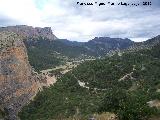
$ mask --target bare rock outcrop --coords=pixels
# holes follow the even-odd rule
[[[18,35],[12,32],[2,31],[4,32],[0,32],[0,107],[6,114],[7,112],[7,117],[6,119],[12,120],[16,120],[18,119],[17,114],[25,104],[29,102],[29,101],[38,91],[39,87],[37,83],[39,82],[37,75],[35,75],[33,70],[28,61],[27,51],[23,42],[23,38],[22,38]]]
[[[51,27],[43,27],[45,28],[35,27],[35,28],[31,26],[23,25],[17,25],[15,26],[2,27],[1,26],[0,31],[7,31],[17,33],[17,34],[22,36],[24,37],[31,38],[35,38],[39,37],[46,38],[50,40],[54,40],[58,38],[52,33]]]

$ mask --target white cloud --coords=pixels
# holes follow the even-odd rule
[[[40,11],[38,11],[35,7],[34,2],[31,0],[0,0],[0,13],[6,15],[11,18],[19,21],[22,23],[32,25],[36,25],[40,24],[40,20],[39,22],[40,16]]]
[[[8,25],[23,24],[42,27],[47,26],[51,26],[54,31],[55,35],[60,38],[65,38],[73,40],[88,40],[96,36],[123,37],[133,38],[135,40],[140,40],[154,36],[159,34],[160,28],[160,23],[159,25],[160,17],[160,10],[158,4],[158,0],[153,0],[157,4],[150,7],[125,7],[121,6],[117,7],[113,6],[114,7],[110,7],[102,6],[104,7],[90,6],[77,6],[76,3],[78,1],[72,0],[65,1],[57,0],[0,0],[0,18],[1,26],[5,25],[6,26]],[[99,1],[104,1],[102,0],[96,0]],[[132,1],[128,0],[126,1]]]
[[[149,39],[150,38],[129,38],[132,40],[136,42],[145,41]]]

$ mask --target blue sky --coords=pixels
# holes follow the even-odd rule
[[[109,0],[95,0],[97,1],[91,0],[55,0],[0,0],[0,26],[26,25],[37,27],[44,27],[48,26],[52,27],[53,33],[59,38],[66,38],[70,40],[85,41],[89,40],[95,37],[112,37],[129,38],[136,41],[142,41],[160,34],[160,0],[151,0],[153,5],[149,6],[128,7],[124,6],[100,6],[102,7],[96,6],[80,6],[75,3],[80,2],[105,2]],[[112,0],[112,2],[122,2],[120,1],[131,3],[134,1],[136,3],[142,3],[142,0]],[[150,1],[146,0],[144,1]]]

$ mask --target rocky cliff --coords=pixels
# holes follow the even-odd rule
[[[50,40],[54,40],[58,38],[52,33],[51,27],[43,27],[45,28],[35,27],[35,28],[31,26],[21,25],[16,25],[18,26],[14,26],[2,27],[1,26],[0,31],[7,31],[17,33],[19,35],[24,36],[22,37],[32,38],[36,38],[40,37],[49,39]]]
[[[38,75],[36,75],[29,63],[28,60],[27,52],[22,38],[16,34],[11,32],[3,31],[4,32],[0,32],[0,107],[1,111],[4,111],[7,115],[7,119],[12,120],[17,120],[17,114],[20,109],[38,92],[39,86],[38,82],[39,80]]]

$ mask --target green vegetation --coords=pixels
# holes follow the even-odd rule
[[[81,47],[81,43],[75,42],[70,42],[66,40],[57,40],[51,41],[46,39],[40,38],[36,38],[38,39],[28,40],[24,40],[27,48],[29,60],[31,65],[37,70],[35,71],[40,71],[46,69],[53,68],[56,66],[62,65],[67,61],[69,61],[75,58],[80,59],[86,58],[90,58],[89,54],[90,55],[93,56],[94,54],[82,46]],[[86,53],[89,56],[85,56]]]
[[[0,109],[0,119],[1,119],[5,117],[5,113]]]
[[[19,113],[20,118],[24,120],[34,120],[38,119],[41,120],[60,119],[64,119],[72,117],[78,117],[76,118],[87,119],[91,115],[95,113],[102,114],[100,113],[108,112],[115,113],[120,120],[146,120],[151,117],[159,114],[159,109],[153,107],[149,107],[148,102],[156,99],[160,100],[160,93],[156,91],[160,88],[160,44],[149,50],[141,50],[137,52],[127,52],[120,56],[116,54],[103,60],[87,61],[71,71],[66,74],[61,78],[52,86],[50,88],[46,88],[36,96],[34,100],[28,105],[24,107],[21,113]],[[82,86],[80,82],[84,84]]]
[[[116,38],[115,39],[109,38],[95,38],[95,39],[88,42],[74,42],[63,39],[60,39],[52,41],[39,37],[40,38],[28,39],[30,40],[25,40],[25,44],[27,48],[28,52],[29,60],[31,65],[38,71],[40,71],[46,69],[52,68],[56,66],[64,64],[67,61],[80,60],[88,58],[88,59],[98,57],[104,57],[110,50],[114,50],[118,48],[120,49],[124,49],[132,45],[134,43],[128,39],[120,40]]]
[[[38,39],[30,41],[26,41],[25,44],[27,48],[28,55],[30,64],[35,68],[38,72],[45,69],[54,68],[56,66],[64,64],[67,58],[65,56],[57,54],[53,49],[54,49],[53,42],[53,41],[46,40],[41,38]]]

